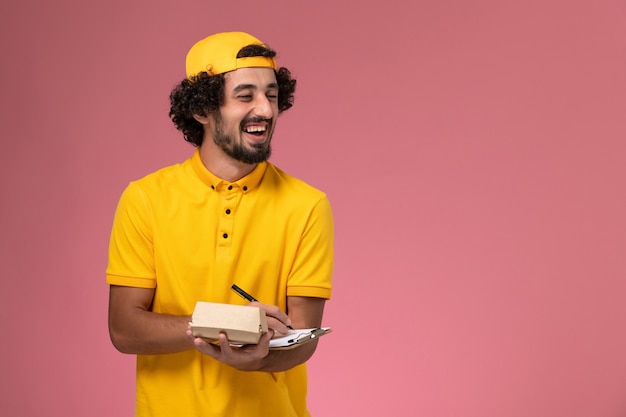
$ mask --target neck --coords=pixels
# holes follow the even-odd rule
[[[246,164],[236,160],[227,155],[211,140],[204,140],[204,141],[200,148],[200,158],[206,168],[216,176],[226,181],[231,182],[237,181],[252,172],[257,165],[258,164]]]

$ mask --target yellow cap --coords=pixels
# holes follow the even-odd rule
[[[212,35],[195,43],[189,51],[186,58],[186,69],[187,77],[193,76],[205,71],[210,75],[215,75],[235,70],[239,68],[256,67],[260,67],[277,69],[275,59],[268,57],[255,57],[237,58],[237,55],[242,48],[249,45],[260,45],[265,46],[260,40],[244,32],[225,32]]]

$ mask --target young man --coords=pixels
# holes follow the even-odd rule
[[[306,406],[307,378],[305,364],[317,348],[314,341],[293,350],[268,350],[270,338],[287,332],[287,325],[296,328],[321,327],[325,300],[330,298],[333,257],[333,223],[330,205],[325,194],[285,173],[267,161],[271,153],[272,134],[279,114],[292,106],[295,81],[288,70],[276,66],[274,51],[252,36],[238,31],[212,35],[196,43],[187,54],[187,78],[172,90],[170,117],[187,140],[198,148],[184,163],[167,167],[130,184],[120,198],[113,225],[106,278],[110,285],[109,328],[112,342],[119,351],[137,355],[136,416],[273,416],[309,416]],[[188,326],[196,301],[242,304],[242,299],[230,289],[234,283],[254,295],[267,317],[269,332],[256,344],[233,349],[223,334],[217,346],[192,336]]]

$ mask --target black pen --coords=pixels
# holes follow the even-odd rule
[[[231,288],[240,295],[244,298],[250,302],[257,302],[258,300],[253,297],[235,284],[233,284]]]
[[[259,301],[235,284],[234,283],[231,287],[232,289],[244,298],[250,302],[257,302]],[[290,329],[293,330],[293,327],[289,326],[286,326]]]

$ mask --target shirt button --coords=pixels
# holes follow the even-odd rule
[[[233,187],[231,184],[228,188],[228,190],[232,190],[233,188]]]
[[[246,186],[244,186],[243,189],[243,191],[247,191],[248,187]]]
[[[231,210],[230,209],[226,209],[225,213],[226,211],[226,214],[230,214],[231,212]]]
[[[226,233],[224,233],[223,236],[224,239],[228,238],[228,234]]]

